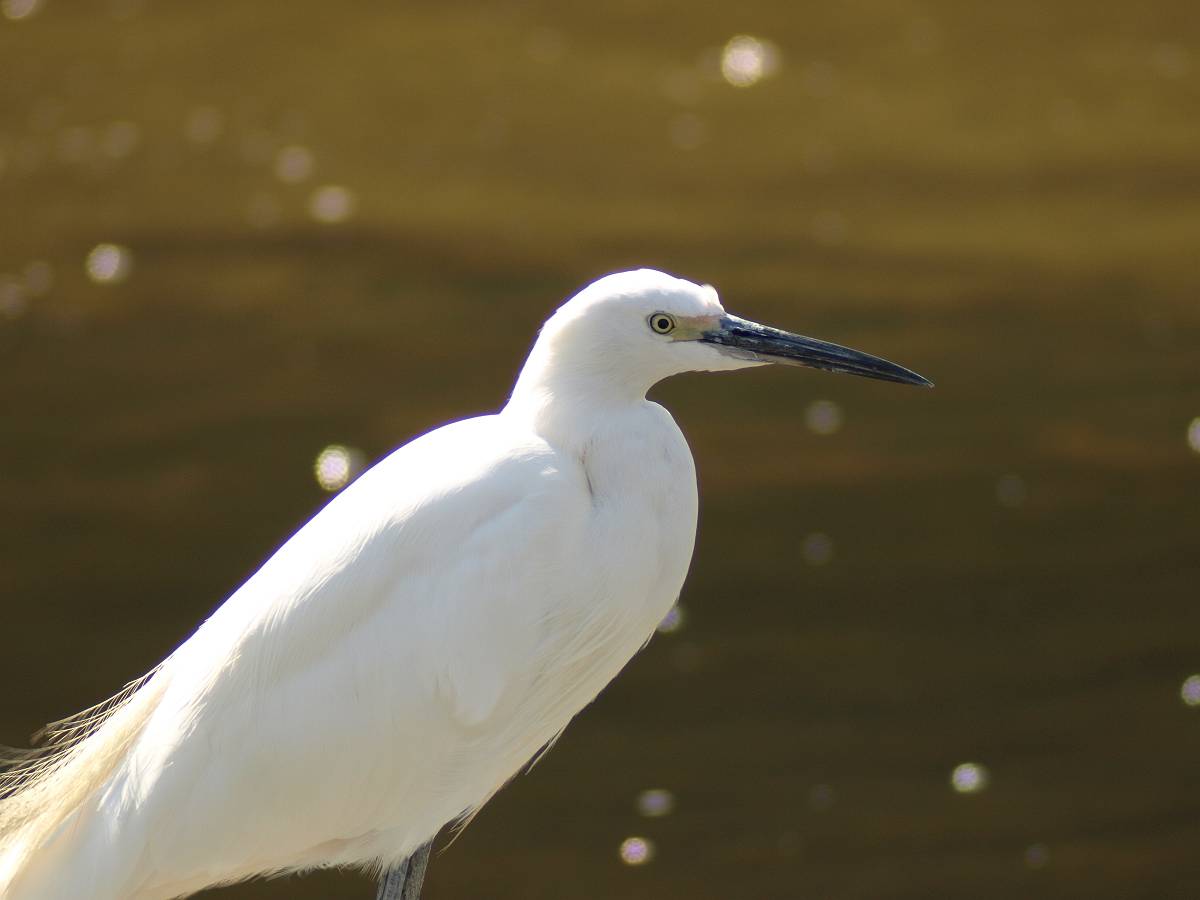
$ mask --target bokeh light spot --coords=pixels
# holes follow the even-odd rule
[[[683,608],[677,603],[671,607],[657,626],[656,629],[659,633],[669,634],[677,632],[684,626],[686,617]]]
[[[334,224],[345,221],[353,214],[356,204],[355,196],[345,187],[335,185],[326,185],[315,190],[309,200],[309,212],[313,219],[323,223]]]
[[[990,776],[988,770],[982,764],[967,762],[956,766],[951,773],[950,782],[955,792],[963,794],[971,794],[980,792],[988,786]]]
[[[815,434],[825,436],[832,435],[841,429],[843,422],[843,417],[841,409],[835,402],[824,400],[818,400],[810,404],[805,411],[805,423],[809,430]]]
[[[732,38],[723,49],[720,62],[722,76],[728,84],[741,88],[749,87],[774,74],[778,68],[779,60],[778,50],[772,43],[748,35],[740,35]]]
[[[94,247],[89,253],[85,262],[85,269],[88,276],[93,282],[107,284],[120,283],[128,278],[132,265],[132,257],[128,248],[113,243],[103,243]]]
[[[1190,707],[1200,707],[1200,674],[1193,674],[1185,679],[1180,688],[1180,696],[1183,703]]]
[[[0,316],[11,319],[17,319],[25,310],[28,303],[27,291],[20,281],[8,275],[0,275]]]
[[[1187,75],[1191,68],[1191,60],[1187,49],[1177,44],[1166,43],[1156,46],[1151,55],[1151,63],[1153,68],[1161,77],[1169,79],[1178,79]]]
[[[816,784],[810,790],[808,800],[808,804],[811,809],[818,812],[823,812],[829,809],[833,806],[836,799],[836,795],[834,789],[829,784]]]
[[[194,109],[189,113],[184,126],[184,134],[190,142],[201,145],[210,144],[219,138],[222,132],[224,124],[224,117],[219,109],[209,106],[202,106]]]
[[[1041,869],[1049,862],[1049,852],[1047,846],[1041,843],[1035,843],[1026,848],[1024,855],[1024,861],[1027,867],[1031,869]]]
[[[291,145],[280,149],[276,155],[274,169],[277,178],[286,183],[298,183],[310,178],[314,168],[314,156],[306,147]]]
[[[639,813],[646,817],[661,817],[670,814],[675,808],[675,797],[669,790],[660,789],[648,789],[641,792],[637,797],[636,806]]]
[[[0,10],[6,18],[16,21],[28,18],[37,12],[41,5],[41,0],[1,0],[0,5]]]
[[[996,484],[995,493],[997,503],[1002,506],[1011,509],[1023,506],[1028,498],[1028,490],[1024,479],[1015,474],[1006,474],[1000,478]]]
[[[619,849],[619,857],[626,865],[635,866],[646,864],[653,859],[655,851],[653,843],[648,839],[642,837],[632,836],[622,842]]]
[[[822,566],[827,564],[832,560],[834,552],[833,542],[829,536],[823,533],[813,533],[804,537],[801,547],[801,553],[804,560],[809,566]]]
[[[1186,435],[1189,447],[1195,452],[1200,454],[1200,417],[1195,417],[1189,424]]]
[[[100,139],[101,151],[111,159],[123,159],[135,151],[141,140],[141,128],[133,122],[121,120],[111,123],[105,129]]]
[[[342,445],[335,444],[325,447],[318,455],[314,464],[314,475],[319,486],[325,491],[334,492],[343,488],[362,468],[362,455],[355,449]]]

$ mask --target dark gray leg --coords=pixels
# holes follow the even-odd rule
[[[402,862],[386,871],[381,879],[376,900],[419,900],[425,874],[427,868],[432,845],[430,840]]]

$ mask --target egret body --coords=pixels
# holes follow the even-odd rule
[[[325,866],[393,867],[427,843],[443,825],[471,815],[564,729],[638,651],[679,595],[692,556],[697,514],[696,471],[685,439],[667,411],[644,397],[651,385],[676,373],[784,362],[914,384],[929,383],[908,370],[874,357],[727,316],[713,290],[648,269],[603,277],[563,305],[546,323],[502,412],[445,425],[403,446],[361,476],[304,526],[132,693],[64,735],[56,752],[16,770],[0,808],[0,895],[8,900],[168,898],[248,877]]]

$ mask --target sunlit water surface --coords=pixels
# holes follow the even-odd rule
[[[1200,897],[1200,269],[1200,30],[1192,3],[1157,0],[1118,10],[1081,3],[643,4],[558,8],[504,2],[437,7],[295,3],[273,14],[263,5],[5,0],[0,5],[0,515],[0,741],[19,744],[41,723],[97,701],[162,658],[286,536],[378,456],[438,422],[498,407],[542,317],[565,295],[603,271],[647,263],[718,285],[731,311],[896,358],[936,380],[933,393],[791,370],[680,378],[656,390],[690,436],[700,473],[703,523],[685,595],[649,646],[534,771],[501,794],[430,870],[429,898],[1114,898]],[[351,874],[230,888],[213,897],[369,897],[370,884]]]

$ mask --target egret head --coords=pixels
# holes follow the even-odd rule
[[[765,326],[726,313],[713,286],[695,284],[648,268],[608,275],[587,286],[558,309],[545,325],[517,386],[533,381],[552,390],[575,387],[594,393],[599,387],[642,395],[651,385],[671,375],[691,371],[721,371],[774,363],[814,368],[907,384],[930,386],[930,382],[913,372],[881,358],[833,344]]]

